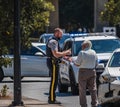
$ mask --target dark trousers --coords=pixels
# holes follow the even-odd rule
[[[96,80],[96,71],[94,70],[90,70],[80,69],[79,72],[79,93],[80,103],[81,107],[87,107],[86,94],[86,86],[89,90],[91,95],[91,103],[92,107],[97,107],[98,102],[97,95]]]
[[[55,101],[56,97],[55,93],[58,83],[58,78],[59,66],[57,61],[50,59],[48,59],[47,62],[47,66],[48,66],[51,77],[50,86],[49,93],[49,97],[48,97],[50,101]]]

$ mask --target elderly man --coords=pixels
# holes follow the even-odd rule
[[[96,73],[95,69],[98,61],[97,61],[98,59],[96,53],[92,48],[91,50],[92,45],[91,41],[87,40],[83,42],[82,45],[82,49],[79,53],[77,58],[74,62],[74,63],[77,67],[78,65],[80,69],[79,70],[79,93],[80,103],[81,107],[87,107],[86,94],[86,86],[89,90],[91,95],[91,103],[92,107],[97,107],[98,103],[97,98],[96,81]]]

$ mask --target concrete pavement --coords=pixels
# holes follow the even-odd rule
[[[24,97],[24,93],[22,96],[23,106],[9,106],[12,104],[14,96],[13,98],[13,90],[12,92],[13,88],[12,90],[13,86],[11,85],[9,85],[7,84],[9,88],[7,95],[7,97],[0,97],[0,107],[63,107],[62,103],[61,105],[57,104],[48,104],[48,102],[46,101],[42,101],[37,99],[31,98],[29,98],[26,94]],[[31,81],[29,80],[33,81],[31,82],[36,81],[36,77],[35,79],[31,78],[32,79],[26,78],[22,79],[25,81]],[[39,78],[40,83],[42,81],[49,81],[49,78]],[[37,94],[33,91],[32,91],[31,91],[30,90],[30,89],[26,87],[24,88],[27,88],[28,91],[29,89],[30,93],[32,92],[32,94],[33,96]],[[9,80],[9,78],[5,78],[4,81],[5,79],[5,84],[7,80],[8,82]],[[33,88],[32,88],[32,90],[35,90]],[[1,86],[2,88],[3,83]],[[35,88],[37,87],[35,86],[34,86]]]
[[[24,106],[13,106],[11,105],[13,101],[13,97],[14,96],[10,95],[6,97],[0,97],[0,107],[63,107],[61,103],[61,105],[55,104],[48,104],[48,102],[39,101],[39,100],[25,97],[22,97],[22,100],[24,104],[22,105]]]

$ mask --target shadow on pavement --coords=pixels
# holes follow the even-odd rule
[[[101,104],[100,107],[120,107],[120,101],[116,102],[112,103],[112,102]]]
[[[56,96],[60,97],[64,97],[73,96],[79,96],[77,95],[72,95],[72,93],[71,92],[63,93],[56,92]],[[44,93],[45,95],[49,95],[49,93]]]

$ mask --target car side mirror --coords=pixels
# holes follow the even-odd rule
[[[104,67],[104,63],[100,63],[96,66],[96,70],[104,70],[105,66]]]

